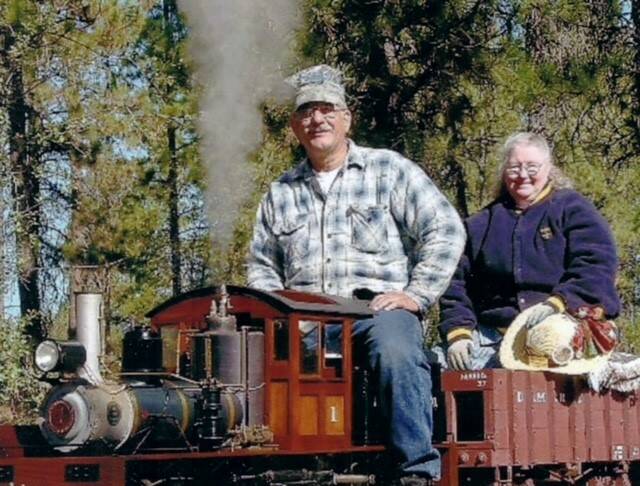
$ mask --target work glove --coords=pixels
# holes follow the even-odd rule
[[[528,316],[525,325],[527,329],[531,329],[540,323],[545,319],[553,314],[557,312],[556,308],[548,303],[544,302],[535,305],[528,310]]]
[[[464,338],[456,341],[448,346],[447,355],[447,360],[450,367],[455,370],[462,371],[471,369],[471,354],[472,340]]]

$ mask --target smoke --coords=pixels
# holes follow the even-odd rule
[[[195,63],[195,78],[201,89],[199,131],[201,138],[201,157],[208,170],[208,204],[214,242],[224,247],[229,243],[240,207],[253,190],[253,177],[249,156],[260,145],[262,132],[262,118],[259,106],[267,97],[282,94],[283,80],[288,72],[291,47],[301,17],[297,0],[182,0],[178,5],[186,15],[190,31],[190,53]]]

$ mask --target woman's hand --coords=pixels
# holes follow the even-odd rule
[[[450,367],[455,370],[462,371],[471,369],[471,353],[472,339],[461,339],[449,345],[447,352],[447,360]]]
[[[545,319],[558,311],[549,303],[544,302],[532,306],[528,311],[528,317],[524,325],[529,329],[533,328],[540,323]]]

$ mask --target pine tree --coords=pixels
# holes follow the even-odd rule
[[[0,6],[0,31],[3,39],[0,51],[2,106],[8,121],[5,135],[8,141],[8,149],[3,158],[13,178],[11,214],[14,220],[16,259],[21,314],[29,319],[26,328],[27,334],[35,340],[41,339],[44,333],[42,324],[44,305],[56,296],[55,271],[51,271],[60,261],[58,238],[63,216],[57,212],[65,202],[60,192],[65,183],[64,173],[67,168],[71,146],[64,132],[68,130],[67,108],[59,95],[68,88],[70,80],[66,76],[72,54],[83,44],[80,39],[89,32],[95,19],[88,4],[79,5],[72,1],[46,3],[24,0],[13,0]]]

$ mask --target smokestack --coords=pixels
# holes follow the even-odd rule
[[[75,293],[75,300],[76,330],[77,339],[84,347],[86,351],[86,361],[77,371],[79,377],[86,380],[93,385],[99,385],[104,383],[100,370],[99,359],[102,354],[101,329],[102,294],[98,293]]]
[[[103,331],[103,290],[106,286],[107,272],[106,267],[94,266],[73,266],[71,274],[70,289],[70,306],[69,339],[79,342],[84,348],[86,352],[86,362],[76,370],[77,375],[94,385],[102,384],[104,380],[101,375],[99,363],[104,351],[103,342],[105,338]]]

